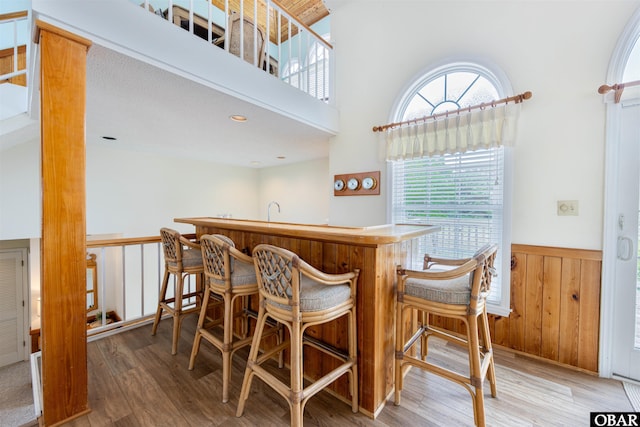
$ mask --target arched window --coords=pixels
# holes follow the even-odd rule
[[[300,65],[297,58],[291,58],[287,63],[283,70],[282,79],[294,87],[301,88],[300,73],[301,75]]]
[[[500,251],[495,263],[500,275],[494,279],[488,302],[491,311],[497,314],[507,315],[509,310],[510,206],[510,173],[508,148],[499,146],[471,151],[440,154],[424,157],[391,162],[391,222],[441,225],[441,231],[424,237],[416,253],[419,257],[425,253],[443,257],[460,258],[472,256],[476,250],[487,243],[497,243]],[[394,121],[404,121],[484,103],[489,103],[502,97],[510,90],[508,82],[483,66],[470,63],[453,63],[428,71],[418,78],[402,96],[395,109]],[[420,264],[421,260],[416,258],[415,263]]]
[[[308,93],[318,99],[325,101],[329,100],[329,51],[326,46],[318,42],[314,42],[311,47],[307,59],[307,79]],[[326,34],[322,36],[326,41],[330,41],[330,35]]]
[[[633,81],[640,80],[640,37],[635,43],[632,51],[629,56],[628,61],[624,70],[624,74],[622,80],[624,82],[628,82]]]

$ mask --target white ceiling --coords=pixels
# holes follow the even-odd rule
[[[87,145],[101,144],[123,149],[143,151],[253,168],[275,166],[328,157],[329,141],[337,130],[337,110],[260,71],[236,57],[197,38],[129,2],[78,2],[73,0],[52,2],[43,1],[33,2],[34,17],[92,41],[87,57],[86,122]],[[39,133],[39,83],[37,78],[30,78],[31,94],[30,115],[0,121],[0,150],[36,137]],[[38,45],[32,45],[32,69],[39,70]],[[249,119],[243,123],[232,122],[228,117],[239,113]],[[116,141],[106,141],[103,136],[115,137]]]
[[[99,45],[93,44],[87,58],[87,144],[107,144],[119,148],[151,152],[247,167],[266,167],[304,161],[328,156],[330,134],[326,132],[213,89]],[[249,119],[243,123],[233,122],[228,117],[234,114],[242,114]],[[116,141],[103,140],[103,136],[116,137]]]

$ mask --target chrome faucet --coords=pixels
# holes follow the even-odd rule
[[[270,222],[270,212],[271,206],[275,204],[277,206],[278,212],[279,214],[280,212],[280,207],[279,203],[275,201],[271,201],[268,205],[268,222]]]

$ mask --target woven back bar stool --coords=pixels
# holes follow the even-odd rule
[[[290,408],[291,426],[302,426],[304,406],[310,398],[342,375],[348,374],[353,413],[358,411],[358,394],[356,306],[356,285],[360,270],[342,274],[327,274],[309,265],[291,251],[271,245],[259,244],[252,250],[258,282],[260,302],[256,329],[247,364],[236,416],[241,416],[250,391],[252,377],[256,375],[288,401]],[[328,322],[348,315],[348,348],[346,354],[328,348],[305,337],[305,331],[310,327]],[[305,387],[304,382],[303,347],[309,345],[337,359],[341,363],[332,370]],[[268,317],[287,327],[290,338],[280,345],[259,355],[259,342]],[[284,383],[261,365],[275,353],[287,347],[290,349],[290,384]]]
[[[201,292],[195,288],[185,293],[184,286],[185,277],[192,275],[199,275],[201,280],[204,271],[199,244],[184,237],[177,231],[163,227],[160,231],[165,263],[164,275],[160,292],[158,305],[152,329],[152,335],[155,335],[163,312],[171,314],[173,318],[172,351],[172,356],[177,353],[181,324],[182,320],[185,316],[199,311],[201,299]],[[174,275],[174,289],[173,296],[167,296],[169,281],[171,275]]]
[[[226,403],[229,399],[229,386],[231,375],[231,361],[234,351],[251,344],[253,338],[249,334],[249,318],[250,314],[248,297],[255,294],[257,298],[258,286],[253,259],[235,248],[234,242],[225,235],[203,235],[200,241],[205,278],[204,293],[202,305],[194,339],[189,365],[189,371],[194,368],[195,360],[199,351],[201,339],[205,339],[221,351],[223,361],[222,380],[222,402]],[[223,309],[222,319],[210,319],[207,314],[209,308],[216,305],[222,305]],[[240,323],[240,333],[234,333],[234,322],[237,318]],[[266,335],[277,332],[277,328],[271,328]],[[239,311],[236,302],[239,297],[242,301]],[[216,334],[218,326],[222,326],[222,334]]]
[[[398,281],[396,319],[395,404],[400,404],[404,376],[409,366],[415,366],[455,382],[465,387],[472,397],[475,425],[485,426],[483,386],[484,380],[488,377],[493,398],[497,395],[494,361],[485,302],[490,289],[491,280],[495,273],[493,266],[497,250],[497,245],[485,245],[472,258],[455,260],[436,258],[425,255],[422,271],[398,269]],[[466,347],[468,351],[469,365],[468,375],[464,374],[434,363],[428,359],[428,341],[429,337],[438,337]],[[429,315],[434,315],[461,320],[466,328],[466,337],[461,337],[429,324]],[[406,310],[418,310],[417,322],[406,322],[405,314]],[[415,344],[420,341],[419,357]]]

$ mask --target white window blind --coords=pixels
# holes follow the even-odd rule
[[[413,268],[421,268],[423,254],[449,258],[471,257],[485,243],[497,243],[502,250],[504,183],[504,146],[488,149],[401,161],[392,163],[392,223],[401,223],[441,225],[441,231],[427,235],[420,240],[418,250],[414,252]],[[500,306],[502,297],[501,276],[493,279],[488,302]],[[498,255],[494,264],[498,272],[502,271],[502,257]]]
[[[308,55],[306,72],[307,82],[307,92],[318,99],[328,102],[329,94],[328,82],[329,76],[329,49],[318,42],[314,42]],[[324,34],[323,38],[328,41],[330,38],[328,34]]]

